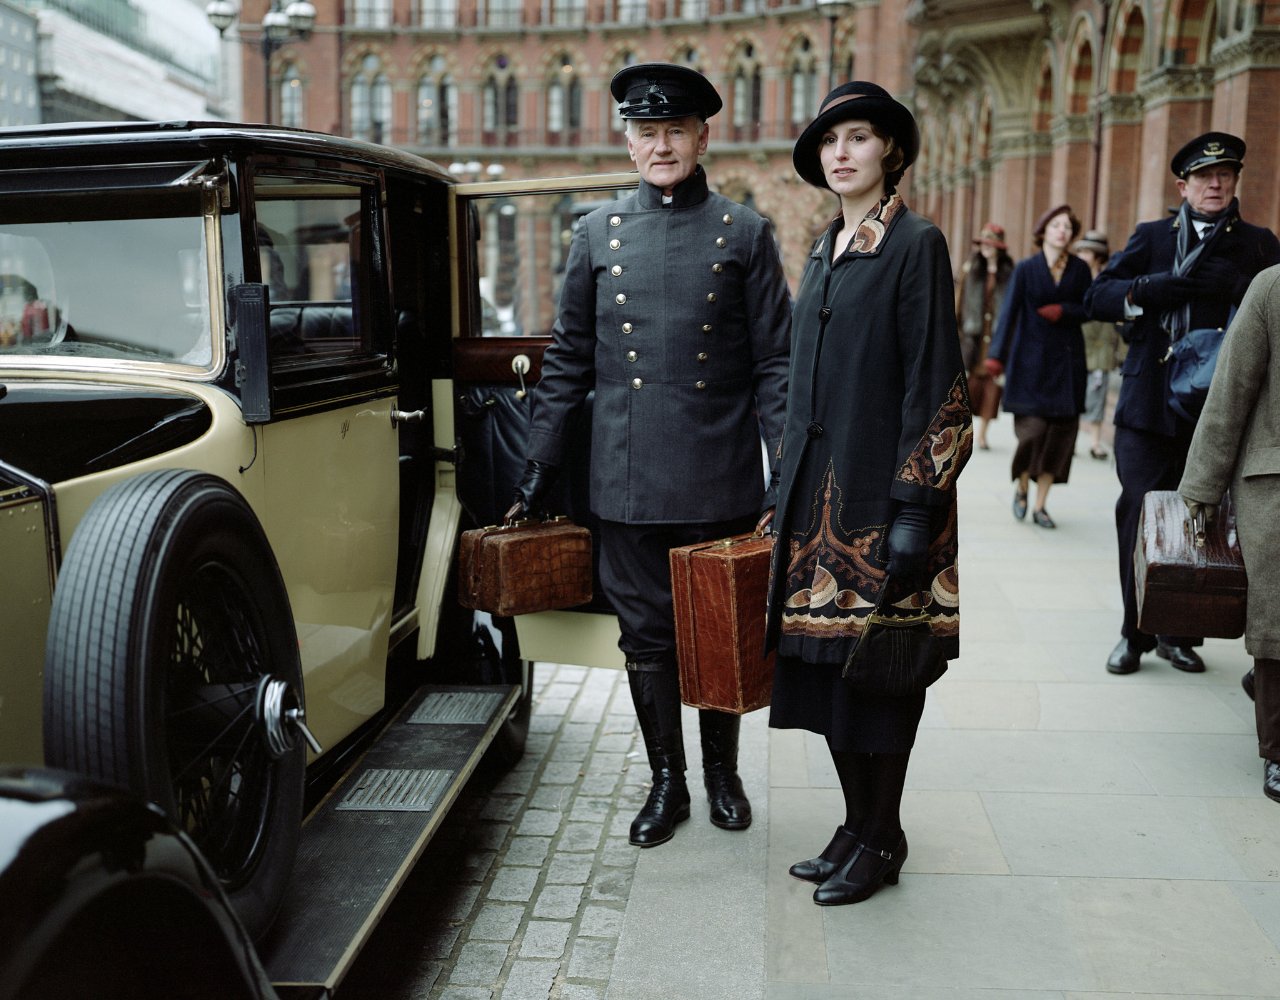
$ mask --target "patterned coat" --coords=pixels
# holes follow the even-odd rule
[[[934,634],[945,638],[949,658],[958,655],[959,616],[956,480],[971,451],[972,427],[956,323],[948,251],[942,234],[928,221],[909,211],[896,193],[881,205],[877,216],[864,222],[845,253],[832,264],[829,251],[838,222],[816,241],[804,272],[793,315],[793,349],[775,531],[778,535],[771,578],[767,641],[783,654],[814,663],[843,663],[886,579],[888,529],[901,502],[927,505],[933,512],[933,537],[927,558],[931,586],[922,601]],[[916,595],[888,593],[886,602],[901,607],[920,606]]]
[[[789,296],[778,253],[767,224],[756,212],[709,191],[702,168],[675,189],[673,203],[663,206],[661,191],[641,179],[636,191],[585,216],[571,239],[553,344],[545,352],[541,379],[534,393],[529,458],[560,466],[571,434],[567,423],[594,388],[590,482],[591,509],[601,518],[624,523],[711,523],[759,514],[764,488],[760,443],[762,436],[772,457],[777,450],[785,407],[790,323]]]
[[[1229,486],[1236,509],[1238,535],[1248,577],[1245,647],[1256,658],[1280,659],[1280,534],[1275,527],[1280,518],[1280,267],[1271,267],[1255,277],[1224,340],[1206,403],[1197,425],[1179,491],[1186,498],[1215,505]]]

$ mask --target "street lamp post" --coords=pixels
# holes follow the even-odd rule
[[[264,122],[271,125],[272,113],[270,62],[276,51],[291,40],[305,41],[310,35],[316,21],[316,9],[309,0],[271,0],[270,9],[264,13],[260,29],[260,47],[263,61],[264,107]],[[233,0],[210,0],[206,7],[206,16],[221,36],[236,21],[240,12]]]
[[[827,18],[829,27],[828,36],[828,70],[827,89],[828,93],[835,87],[835,44],[836,24],[841,14],[850,9],[853,5],[852,0],[815,0],[817,9]]]

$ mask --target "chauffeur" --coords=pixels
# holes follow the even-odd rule
[[[708,149],[708,120],[723,104],[709,81],[692,69],[666,63],[625,67],[610,83],[626,126],[628,151],[641,176],[636,191],[582,218],[571,242],[554,333],[534,394],[527,467],[510,514],[538,509],[563,460],[570,424],[593,388],[590,505],[599,519],[600,583],[619,618],[629,684],[653,773],[652,790],[630,829],[630,843],[647,848],[671,839],[676,824],[689,817],[669,564],[669,549],[750,530],[767,507],[761,438],[771,458],[778,452],[785,406],[790,320],[789,295],[768,223],[751,210],[711,191],[699,158]],[[729,830],[745,829],[752,817],[737,771],[739,716],[702,709],[699,714],[704,774],[712,824]]]
[[[1197,637],[1148,635],[1138,629],[1133,560],[1139,514],[1146,491],[1176,489],[1183,473],[1194,426],[1170,408],[1169,375],[1163,361],[1170,344],[1191,329],[1224,326],[1257,272],[1280,261],[1280,244],[1270,230],[1243,222],[1235,193],[1245,151],[1245,141],[1227,133],[1209,132],[1190,141],[1172,157],[1171,168],[1183,201],[1172,218],[1139,224],[1125,247],[1095,279],[1084,299],[1093,319],[1132,322],[1116,411],[1114,453],[1122,491],[1116,507],[1120,576],[1125,610],[1121,639],[1106,661],[1110,673],[1125,674],[1138,670],[1141,655],[1152,650],[1180,670],[1199,673],[1206,668],[1193,647],[1203,642]]]

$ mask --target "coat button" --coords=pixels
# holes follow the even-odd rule
[[[727,245],[727,240],[723,237],[719,237],[716,241],[717,247],[721,248],[725,248]]]
[[[704,381],[700,380],[695,383],[695,388],[702,390],[706,389],[707,383]]]
[[[633,332],[633,325],[629,322],[625,322],[621,327],[623,334],[629,334]]]
[[[700,352],[697,356],[697,360],[700,362],[704,362],[708,360],[709,355],[705,352]]]
[[[823,427],[816,421],[808,424],[806,431],[808,437],[815,439],[821,437],[823,433]]]
[[[613,238],[609,243],[609,248],[616,251],[620,248],[621,244],[620,240]]]
[[[610,217],[609,223],[612,227],[616,227],[620,226],[621,222],[621,218],[617,215]]]
[[[637,377],[632,380],[631,384],[633,389],[639,389],[643,387],[643,382],[641,378]]]
[[[702,331],[705,333],[710,333],[712,330],[712,324],[704,324],[702,327]]]
[[[723,270],[723,264],[717,263],[712,265],[712,271],[715,273],[721,273]]]
[[[628,351],[626,354],[626,359],[630,362],[634,362],[637,360],[638,356],[637,352],[633,351]]]
[[[714,303],[716,300],[716,295],[713,291],[713,293],[708,293],[707,298],[707,302]]]
[[[622,266],[618,265],[614,265],[611,269],[611,274],[614,276],[620,276],[623,272]]]
[[[722,221],[726,225],[733,225],[733,216],[730,214],[725,214]]]
[[[627,300],[627,296],[622,293],[618,293],[615,298],[616,303],[620,305],[625,304]]]

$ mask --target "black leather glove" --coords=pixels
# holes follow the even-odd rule
[[[1129,297],[1134,304],[1143,308],[1171,309],[1181,305],[1196,295],[1198,290],[1197,281],[1189,276],[1177,276],[1170,272],[1160,272],[1153,274],[1139,276],[1134,280],[1130,288]]]
[[[506,513],[504,520],[507,524],[529,516],[541,516],[545,514],[544,503],[546,496],[555,482],[559,472],[559,468],[548,463],[530,459],[521,478],[515,488],[512,507]]]
[[[778,488],[780,480],[780,466],[776,464],[771,471],[769,483],[762,500],[760,510],[761,515],[776,507],[778,499]]]
[[[888,535],[889,560],[887,570],[889,577],[919,590],[926,576],[928,547],[931,539],[930,523],[931,519],[929,507],[917,504],[903,504],[893,522]]]

